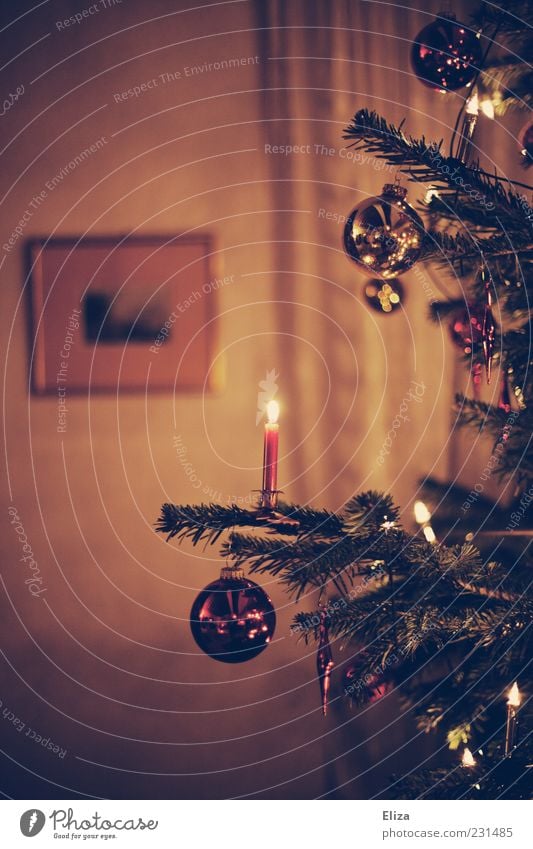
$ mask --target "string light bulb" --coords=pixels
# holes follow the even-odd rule
[[[433,197],[439,198],[440,196],[438,189],[433,185],[428,187],[424,197],[424,201],[427,205],[430,203]]]
[[[280,409],[279,404],[276,400],[271,400],[267,403],[266,408],[267,418],[269,423],[273,424],[277,423],[279,416]]]
[[[504,748],[506,757],[511,756],[516,746],[518,725],[518,719],[517,715],[522,699],[516,680],[507,694],[507,716],[505,740],[505,746]]]
[[[467,101],[465,108],[465,112],[469,115],[479,115],[480,104],[478,94],[474,91],[470,98]]]
[[[476,761],[472,753],[468,747],[465,747],[462,758],[462,766],[466,768],[472,768],[476,766]]]

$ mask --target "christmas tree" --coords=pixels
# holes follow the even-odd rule
[[[305,641],[318,641],[318,672],[325,707],[332,666],[330,637],[345,643],[345,660],[337,665],[346,698],[358,705],[385,698],[393,687],[422,730],[433,733],[438,747],[448,751],[425,769],[392,778],[387,798],[530,798],[533,786],[533,717],[527,682],[532,653],[532,566],[527,511],[533,496],[533,453],[529,452],[533,421],[529,400],[533,395],[530,318],[533,289],[533,211],[524,192],[531,188],[480,168],[470,145],[476,125],[478,99],[484,92],[500,113],[531,104],[531,69],[520,59],[531,45],[533,10],[527,2],[509,2],[505,12],[485,4],[467,31],[477,39],[476,26],[482,31],[482,56],[470,75],[471,92],[459,114],[450,144],[414,138],[373,112],[358,110],[344,134],[349,143],[395,166],[409,181],[426,184],[428,191],[423,211],[427,225],[419,260],[436,264],[462,281],[464,297],[432,304],[431,318],[450,323],[477,385],[483,369],[489,378],[498,367],[502,387],[497,407],[460,394],[455,400],[461,424],[492,435],[498,473],[514,482],[514,502],[505,510],[480,497],[474,498],[458,522],[456,504],[468,501],[468,494],[427,480],[426,491],[438,495],[441,507],[431,526],[429,510],[420,504],[418,534],[408,533],[399,523],[399,512],[389,495],[367,491],[352,498],[341,513],[278,502],[275,481],[264,487],[257,510],[218,505],[164,506],[156,528],[170,539],[213,544],[224,534],[220,552],[235,579],[245,564],[250,573],[274,575],[296,600],[315,588],[321,601],[318,609],[299,611],[292,627]],[[449,85],[444,76],[434,81],[436,87]],[[472,539],[472,527],[486,530]],[[438,543],[444,534],[455,544]],[[406,271],[418,257],[403,264]],[[501,55],[493,55],[496,41]]]

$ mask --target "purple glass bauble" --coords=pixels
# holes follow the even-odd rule
[[[191,609],[190,620],[192,634],[199,647],[208,655],[216,660],[227,663],[240,663],[254,658],[267,647],[274,633],[276,622],[275,610],[269,597],[259,585],[228,570],[231,576],[225,577],[224,570],[221,578],[205,587],[196,599]]]
[[[348,217],[344,230],[344,248],[349,258],[356,262],[362,272],[369,276],[387,280],[406,272],[414,265],[421,255],[424,232],[424,226],[419,214],[405,201],[406,189],[396,184],[386,184],[380,196],[369,198],[353,210]]]
[[[392,278],[387,282],[378,279],[369,281],[365,286],[364,290],[364,294],[366,301],[371,308],[380,313],[387,315],[401,308],[404,297],[404,292],[403,287],[399,279]]]
[[[482,59],[482,48],[478,34],[457,21],[453,15],[443,15],[421,30],[413,43],[411,51],[411,61],[414,72],[423,84],[441,91],[455,91],[469,84],[476,74]]]

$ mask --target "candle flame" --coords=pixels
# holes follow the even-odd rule
[[[521,697],[516,680],[507,694],[508,698],[507,704],[513,707],[519,707],[521,703]]]
[[[476,761],[472,753],[468,747],[465,747],[462,758],[462,765],[465,767],[473,767],[476,765]]]
[[[270,400],[266,406],[266,410],[268,421],[269,423],[273,424],[277,422],[279,415],[279,406],[278,402],[274,400]]]
[[[424,502],[419,500],[415,502],[414,506],[414,510],[415,520],[418,524],[422,524],[430,521],[431,517],[431,514]]]

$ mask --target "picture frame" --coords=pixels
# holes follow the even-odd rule
[[[213,238],[208,234],[169,236],[142,236],[36,239],[29,242],[32,326],[31,378],[33,391],[38,394],[57,393],[61,387],[70,393],[93,392],[210,391],[220,386],[220,368],[214,367],[217,317],[217,291],[223,281],[213,275]]]

